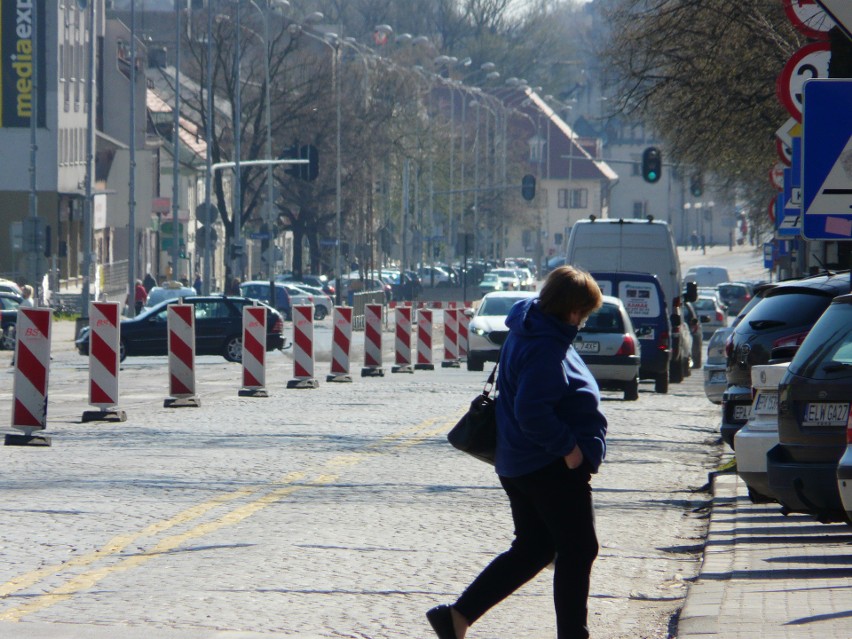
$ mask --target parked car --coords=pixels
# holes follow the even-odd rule
[[[21,296],[22,292],[18,284],[11,280],[0,278],[0,292],[11,293],[16,295]]]
[[[150,308],[155,306],[166,300],[173,300],[185,297],[195,296],[199,295],[194,288],[184,285],[178,281],[165,282],[160,286],[152,287],[148,294],[144,308]]]
[[[16,339],[17,310],[23,299],[21,296],[10,292],[0,292],[0,350],[14,350]]]
[[[725,344],[728,336],[733,329],[728,327],[715,330],[708,343],[706,357],[703,365],[704,385],[705,394],[710,401],[716,404],[721,404],[722,396],[727,386],[726,379],[726,367]]]
[[[320,288],[328,295],[334,298],[336,291],[334,284],[325,275],[303,274],[299,277],[292,273],[276,276],[275,281],[300,283],[299,282]]]
[[[312,298],[309,294],[283,282],[275,282],[276,296],[274,305],[271,301],[269,281],[248,281],[240,284],[240,291],[241,295],[248,298],[255,299],[272,306],[288,321],[292,321],[292,307],[298,305],[308,305],[313,304]]]
[[[762,365],[752,367],[752,376],[753,400],[747,423],[735,434],[737,473],[747,486],[750,499],[756,503],[774,499],[769,483],[767,464],[767,452],[778,443],[778,407],[779,385],[787,371],[789,363]]]
[[[846,519],[846,511],[840,496],[838,481],[838,464],[847,447],[847,430],[850,420],[850,401],[852,397],[852,295],[844,295],[835,299],[814,325],[794,356],[779,387],[778,432],[779,443],[766,454],[770,489],[787,511],[808,513],[822,522],[842,521]]]
[[[636,401],[639,397],[639,372],[641,357],[641,347],[626,309],[620,298],[604,295],[602,306],[592,313],[578,333],[573,345],[586,364],[602,390],[612,390],[623,391],[625,401]]]
[[[195,335],[196,355],[222,355],[227,361],[240,362],[242,355],[242,314],[244,306],[254,304],[255,300],[242,297],[210,296],[185,297],[182,303],[194,305],[195,315]],[[145,310],[135,318],[122,320],[120,324],[120,341],[119,356],[122,361],[129,356],[149,356],[166,355],[168,335],[167,326],[168,305],[179,301],[171,298]],[[267,309],[267,351],[283,349],[285,345],[283,334],[283,319],[280,313],[270,307],[264,305]],[[87,357],[89,350],[89,326],[81,328],[75,343],[78,353]]]
[[[486,273],[481,282],[479,283],[478,288],[483,295],[493,292],[501,291],[505,290],[501,278],[495,273]]]
[[[694,282],[699,288],[704,287],[715,287],[724,282],[728,282],[730,279],[727,269],[723,267],[715,266],[698,265],[689,268],[683,278],[685,282]]]
[[[851,292],[849,271],[838,274],[824,274],[784,282],[763,290],[761,299],[736,325],[726,344],[726,376],[728,386],[724,395],[721,429],[722,439],[733,448],[735,434],[746,422],[751,403],[751,366],[790,361],[814,324],[836,296]]]
[[[654,381],[654,390],[658,393],[668,393],[672,334],[670,313],[658,278],[654,275],[646,273],[595,271],[590,274],[595,278],[603,294],[618,297],[624,304],[640,344],[641,357],[639,374],[641,379],[650,379]]]
[[[511,308],[517,301],[531,297],[536,297],[536,292],[514,291],[497,291],[486,294],[471,317],[468,334],[467,370],[472,371],[483,371],[485,361],[497,362],[501,348],[508,334],[508,329],[505,323],[506,318]]]
[[[323,289],[299,282],[287,283],[289,293],[289,288],[296,289],[306,295],[310,296],[311,302],[314,306],[314,319],[319,321],[324,319],[331,314],[334,304],[332,298],[323,291]]]
[[[698,299],[693,304],[701,322],[701,331],[703,340],[709,340],[718,329],[727,326],[727,317],[724,309],[715,296],[703,295],[699,293]]]
[[[427,265],[420,268],[417,272],[421,282],[424,287],[448,287],[452,285],[452,279],[450,273],[440,267]]]
[[[726,308],[727,315],[736,316],[752,297],[752,290],[749,284],[742,282],[724,282],[717,286],[720,296]]]

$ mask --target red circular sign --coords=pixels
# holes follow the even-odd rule
[[[803,85],[806,80],[817,78],[828,78],[828,68],[831,55],[829,42],[821,41],[808,44],[801,48],[793,54],[778,77],[776,85],[776,91],[779,99],[793,118],[801,123],[802,117],[803,93]]]
[[[775,224],[775,214],[776,202],[778,195],[776,194],[771,198],[768,209],[768,216],[770,220],[773,225]]]
[[[783,191],[784,187],[784,166],[781,162],[777,162],[769,171],[769,176],[771,184],[779,191]]]
[[[829,30],[835,26],[835,22],[831,18],[814,0],[784,0],[784,8],[788,17],[797,30],[812,39],[823,40],[827,39]]]
[[[780,139],[776,138],[775,142],[776,146],[776,151],[780,160],[787,166],[791,166],[792,162],[792,149]]]

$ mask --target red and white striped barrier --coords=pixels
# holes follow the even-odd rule
[[[200,401],[195,395],[195,325],[194,304],[169,304],[167,315],[168,337],[169,397],[164,402],[164,407],[200,407]]]
[[[318,388],[319,384],[314,375],[314,346],[313,342],[314,314],[314,305],[297,305],[292,308],[294,339],[294,378],[287,383],[287,388]]]
[[[417,354],[415,366],[415,370],[434,370],[432,343],[433,321],[433,310],[421,309],[418,311],[417,334]]]
[[[383,308],[381,304],[366,304],[365,310],[364,365],[361,372],[362,377],[369,376],[384,376],[384,371],[382,367],[382,316]]]
[[[466,360],[468,351],[469,339],[469,328],[470,318],[463,309],[459,309],[457,314],[459,326],[458,331],[458,338],[457,342],[458,350],[458,355],[460,360]]]
[[[32,435],[32,432],[46,429],[47,398],[50,358],[52,314],[50,309],[31,308],[19,307],[17,317],[13,395],[12,428],[22,430],[24,434],[5,435],[5,445],[27,445],[50,446],[51,441],[49,437]]]
[[[353,382],[350,373],[350,354],[353,325],[353,307],[346,307],[335,307],[333,313],[332,359],[330,373],[326,378],[328,382]]]
[[[423,308],[440,310],[444,309],[463,308],[471,308],[474,302],[468,301],[406,301],[402,302],[398,301],[390,301],[387,306],[392,310],[401,306],[413,306],[417,308]]]
[[[456,368],[460,367],[458,349],[458,328],[459,324],[458,315],[460,311],[456,309],[446,309],[444,312],[444,359],[442,362],[442,368]]]
[[[412,309],[409,305],[408,307],[399,307],[395,309],[395,339],[394,344],[395,360],[395,364],[391,369],[393,373],[413,373],[411,344],[412,328]]]
[[[120,325],[120,305],[116,302],[91,302],[89,308],[89,404],[100,409],[96,411],[83,411],[82,422],[99,421],[126,421],[126,415],[124,411],[115,410],[119,395],[118,375],[119,371]]]
[[[269,397],[265,386],[266,366],[267,311],[264,306],[244,306],[242,321],[242,387],[238,392],[238,396],[257,397]]]

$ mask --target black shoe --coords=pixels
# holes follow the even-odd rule
[[[454,628],[452,616],[452,609],[450,605],[442,604],[427,611],[426,615],[428,620],[433,628],[439,639],[457,639]]]

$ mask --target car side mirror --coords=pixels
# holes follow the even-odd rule
[[[474,313],[473,309],[469,308],[463,308],[463,313],[466,317],[471,318],[473,317]]]

